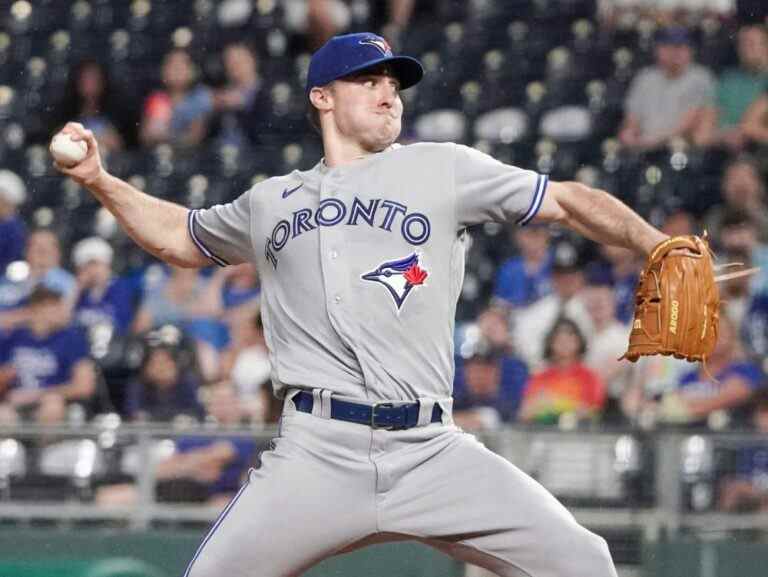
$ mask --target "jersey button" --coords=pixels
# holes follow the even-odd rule
[[[338,294],[334,296],[334,302],[338,304],[341,303],[342,299],[341,295],[338,295]]]
[[[335,250],[331,250],[330,253],[330,258],[332,259],[336,259],[338,256],[338,252]]]

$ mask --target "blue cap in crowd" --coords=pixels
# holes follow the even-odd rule
[[[385,63],[391,67],[393,74],[399,81],[402,90],[412,86],[420,81],[424,73],[421,63],[413,57],[394,54],[385,39],[373,33],[356,33],[333,37],[313,54],[309,68],[306,89],[307,94],[315,87],[325,86],[333,81],[374,66]]]
[[[659,30],[656,35],[656,44],[688,45],[691,43],[690,32],[684,27],[675,26],[673,27],[667,27]]]

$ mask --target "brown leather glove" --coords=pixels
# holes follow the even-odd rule
[[[717,341],[720,297],[714,273],[712,256],[705,233],[705,237],[691,236],[677,236],[662,242],[654,248],[640,276],[635,297],[636,308],[627,352],[622,357],[634,362],[642,355],[670,355],[690,361],[704,361],[711,353]]]

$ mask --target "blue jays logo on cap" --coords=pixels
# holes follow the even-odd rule
[[[398,313],[407,297],[416,286],[423,285],[429,275],[428,271],[419,266],[420,257],[419,253],[413,253],[407,257],[382,263],[375,269],[361,276],[362,279],[379,283],[385,287],[394,300]]]
[[[367,39],[360,40],[359,43],[365,45],[371,45],[375,47],[381,51],[385,56],[392,56],[392,52],[391,48],[387,42],[382,38],[365,38]]]
[[[401,89],[405,89],[419,82],[424,73],[421,63],[411,56],[394,55],[390,46],[384,38],[372,33],[356,33],[333,37],[313,54],[308,71],[306,89],[307,94],[315,87],[325,86],[333,81],[377,65],[385,63],[389,65],[394,76],[400,81]]]

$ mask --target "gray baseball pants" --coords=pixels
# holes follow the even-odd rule
[[[459,560],[483,567],[502,577],[617,577],[606,542],[577,523],[571,514],[537,482],[451,423],[447,415],[443,422],[399,431],[376,430],[365,426],[296,411],[292,401],[286,400],[279,433],[272,450],[263,453],[260,468],[250,470],[246,483],[221,514],[196,553],[183,577],[297,577],[325,558],[379,542],[409,539],[423,542]]]

